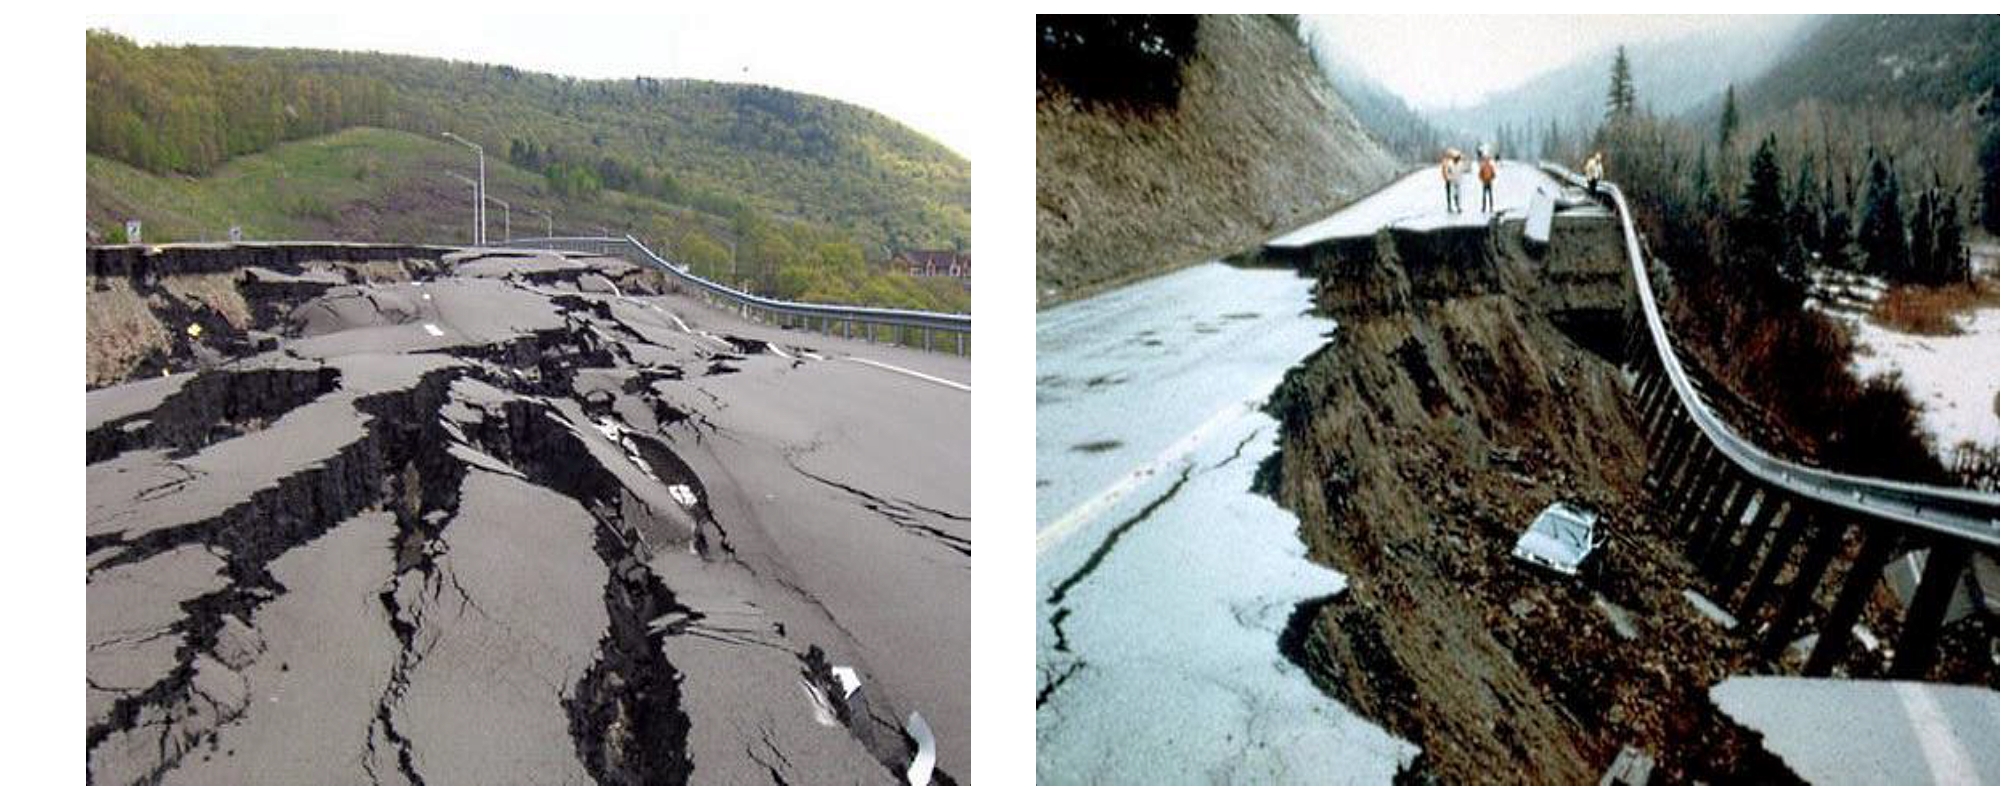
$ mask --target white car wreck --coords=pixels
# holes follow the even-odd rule
[[[1569,576],[1576,576],[1584,563],[1604,541],[1596,535],[1597,513],[1565,502],[1556,502],[1542,511],[1519,538],[1512,552],[1516,559]]]

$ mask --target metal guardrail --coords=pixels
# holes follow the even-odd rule
[[[621,237],[571,237],[515,239],[508,246],[565,251],[581,251],[607,255],[619,255],[658,268],[675,280],[709,297],[726,302],[749,314],[769,315],[774,321],[810,325],[817,319],[824,330],[831,330],[833,325],[891,326],[925,331],[924,345],[930,350],[932,332],[939,331],[954,335],[961,354],[964,350],[964,338],[971,336],[971,315],[897,309],[805,303],[763,297],[700,277],[660,256],[631,236]]]
[[[1920,484],[1845,474],[1798,464],[1771,455],[1739,435],[1712,412],[1676,356],[1648,274],[1648,270],[1625,197],[1617,185],[1601,179],[1598,189],[1612,198],[1618,212],[1637,293],[1654,349],[1677,398],[1710,444],[1736,467],[1759,481],[1795,495],[1870,518],[1903,524],[1992,548],[1998,546],[1998,532],[2002,530],[2002,496],[1988,492]],[[1583,189],[1586,179],[1558,165],[1543,161],[1539,166],[1552,175]]]

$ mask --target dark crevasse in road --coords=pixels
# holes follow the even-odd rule
[[[769,534],[746,517],[709,451],[769,439],[746,432],[699,371],[726,358],[747,377],[812,373],[813,365],[768,355],[769,341],[706,339],[644,302],[592,291],[594,270],[625,282],[626,293],[649,292],[623,261],[479,254],[411,267],[385,281],[287,288],[288,312],[239,279],[256,313],[290,313],[291,323],[235,328],[277,337],[269,342],[213,337],[171,357],[199,371],[133,379],[92,392],[87,410],[87,778],[93,782],[216,781],[392,782],[511,780],[614,783],[898,781],[918,746],[902,729],[908,710],[934,708],[871,666],[885,652],[857,639],[797,569],[773,557]],[[905,490],[879,493],[837,475],[811,483],[845,488],[812,510],[823,516],[885,517],[885,501],[899,501],[881,536],[922,555],[945,544],[970,552],[965,520]],[[847,700],[870,713],[817,720],[815,695],[836,665],[863,679]]]

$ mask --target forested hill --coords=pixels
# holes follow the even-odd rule
[[[1801,42],[1740,94],[1745,112],[1784,109],[1810,97],[1837,104],[1905,105],[1949,112],[1997,89],[1998,17],[1994,15],[1886,15],[1882,16],[1836,16],[1819,23]]]
[[[1739,139],[1754,140],[1767,133],[1777,134],[1783,148],[1811,152],[1821,166],[1861,182],[1873,158],[1883,157],[1893,177],[1907,184],[1935,184],[1971,211],[1967,221],[1995,233],[1997,218],[1997,101],[1998,17],[1994,15],[1843,15],[1813,21],[1799,42],[1755,79],[1736,87],[1735,98],[1744,123]],[[1719,100],[1694,117],[1699,124],[1717,127],[1723,105]]]
[[[491,65],[372,53],[207,47],[142,47],[114,34],[94,31],[87,36],[87,151],[155,173],[207,174],[232,157],[267,150],[278,143],[356,126],[377,126],[433,136],[448,129],[483,145],[490,155],[545,175],[553,191],[585,199],[601,188],[623,191],[725,217],[751,210],[845,230],[871,250],[970,245],[970,165],[962,156],[882,115],[842,102],[765,87],[686,80],[582,80]]]
[[[1647,110],[1662,115],[1678,115],[1720,95],[1725,84],[1750,79],[1766,69],[1799,38],[1804,22],[1797,18],[1745,18],[1730,29],[1628,46],[1637,91]],[[1484,136],[1505,130],[1524,137],[1539,135],[1555,121],[1568,133],[1576,129],[1595,127],[1606,110],[1606,68],[1613,56],[1610,46],[1604,51],[1592,53],[1471,106],[1433,111],[1431,119],[1445,131]]]

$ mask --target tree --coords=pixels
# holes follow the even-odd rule
[[[1806,278],[1799,269],[1789,270],[1787,207],[1783,194],[1774,136],[1768,135],[1754,153],[1732,228],[1733,247],[1741,267],[1754,283],[1780,290],[1797,286]]]
[[[1888,277],[1900,276],[1907,258],[1904,223],[1900,203],[1901,198],[1896,174],[1884,159],[1872,150],[1868,178],[1858,224],[1857,240],[1864,257],[1864,267],[1867,272]]]
[[[1936,229],[1937,237],[1934,243],[1935,252],[1939,255],[1941,267],[1940,282],[1965,281],[1970,274],[1969,263],[1963,243],[1963,233],[1960,218],[1958,192],[1946,194],[1939,213],[1940,221]]]
[[[1608,121],[1617,123],[1632,117],[1636,103],[1636,95],[1629,61],[1623,45],[1617,48],[1607,95]]]
[[[1939,262],[1935,247],[1937,218],[1937,189],[1927,188],[1920,190],[1909,218],[1909,231],[1908,262],[1905,279],[1933,284],[1939,280]]]
[[[1721,151],[1728,152],[1732,139],[1738,128],[1740,122],[1738,109],[1735,99],[1735,85],[1727,85],[1724,107],[1720,118],[1718,144]]]
[[[1796,283],[1804,287],[1806,283],[1805,272],[1809,261],[1822,247],[1822,234],[1819,191],[1816,186],[1811,160],[1803,155],[1794,185],[1788,196],[1786,231],[1788,236],[1787,257],[1781,269],[1790,273]]]
[[[1850,202],[1854,189],[1850,176],[1845,172],[1845,190],[1839,197],[1835,189],[1831,164],[1828,172],[1824,174],[1821,207],[1821,250],[1823,264],[1848,268],[1851,264],[1851,246],[1853,242],[1849,209]]]

